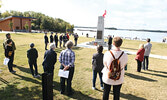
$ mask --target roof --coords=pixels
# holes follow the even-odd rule
[[[8,16],[10,17],[2,18],[1,17],[0,21],[3,21],[14,17],[18,18],[22,18],[31,19],[36,19],[32,17],[28,17],[18,16]]]

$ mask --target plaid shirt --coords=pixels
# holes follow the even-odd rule
[[[70,49],[65,49],[67,50],[63,50],[60,55],[59,57],[59,61],[60,63],[70,67],[74,67],[75,57],[75,53]]]

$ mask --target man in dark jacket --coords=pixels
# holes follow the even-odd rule
[[[47,34],[46,32],[44,37],[45,43],[45,50],[47,50],[47,46],[49,42],[47,35]]]
[[[57,61],[57,55],[55,51],[54,52],[55,48],[56,48],[54,43],[51,43],[50,46],[50,50],[47,50],[44,55],[44,59],[43,64],[42,62],[43,68],[45,73],[52,74],[52,79],[54,75],[54,66]],[[52,80],[53,82],[53,79]]]
[[[76,34],[78,33],[74,34],[74,38],[75,44],[74,46],[77,46],[78,34]]]
[[[50,43],[53,43],[53,32],[51,32],[50,39]]]
[[[38,53],[38,52],[34,47],[34,43],[31,43],[30,46],[31,48],[27,51],[27,55],[28,61],[32,75],[32,76],[36,78],[41,76],[38,75],[37,63]],[[33,65],[35,68],[35,73],[34,75]]]
[[[101,72],[104,66],[103,63],[103,55],[105,55],[101,52],[103,52],[103,46],[98,46],[97,49],[97,53],[94,54],[92,59],[92,63],[93,75],[93,85],[92,89],[95,90],[96,89],[95,85],[97,76],[97,73],[99,73],[100,82],[102,91],[103,89],[103,85],[102,76],[102,72]]]
[[[58,44],[58,39],[57,32],[54,36],[54,38],[56,49]]]
[[[63,35],[63,47],[65,47],[65,45],[68,40],[66,33]]]
[[[112,38],[109,34],[108,41],[108,50],[112,49],[111,48],[112,42]]]
[[[15,43],[11,38],[11,37],[10,33],[7,33],[6,36],[6,38],[3,44],[4,51],[7,45],[7,40],[11,40],[12,41],[12,45],[11,45],[13,52],[13,59],[12,57],[14,63],[14,57],[16,48]],[[12,66],[16,67],[16,65],[12,64]]]
[[[59,43],[61,49],[61,43],[62,45],[63,37],[61,33],[59,37]]]

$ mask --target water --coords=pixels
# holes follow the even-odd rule
[[[130,38],[132,39],[137,37],[139,40],[144,40],[148,38],[152,39],[151,40],[151,41],[156,42],[162,42],[163,38],[167,37],[167,33],[153,32],[146,32],[134,31],[118,30],[109,30],[105,29],[104,32],[104,36],[105,38],[109,35],[119,36],[125,38]],[[78,33],[79,36],[86,36],[87,32],[89,35],[89,37],[93,37],[96,36],[96,32],[89,31],[80,31],[77,29],[88,30],[94,30],[96,31],[96,29],[80,28],[75,28],[75,29],[74,33]]]

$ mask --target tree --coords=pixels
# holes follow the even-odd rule
[[[9,22],[9,26],[11,30],[12,32],[13,30],[13,22],[11,21]]]
[[[24,26],[27,32],[29,32],[29,26],[27,22],[26,23]]]

